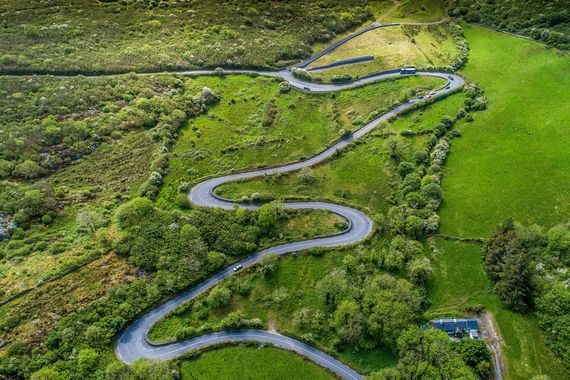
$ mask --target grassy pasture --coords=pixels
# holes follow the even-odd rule
[[[196,358],[182,362],[181,367],[182,380],[215,379],[268,379],[313,379],[317,380],[336,379],[334,375],[321,368],[317,365],[293,353],[270,347],[235,346],[219,349],[203,353]]]
[[[482,306],[493,315],[499,332],[503,339],[503,351],[505,356],[509,379],[528,379],[540,374],[548,375],[552,379],[566,379],[567,373],[561,361],[547,348],[544,336],[537,324],[534,314],[519,314],[506,309],[493,291],[493,285],[486,275],[483,268],[481,248],[476,245],[438,239],[434,241],[439,251],[433,255],[434,271],[434,278],[429,293],[431,304],[428,315],[435,318],[452,316],[465,314],[467,310],[475,309]]]
[[[436,67],[447,66],[457,58],[459,54],[454,38],[449,32],[447,25],[416,26],[398,26],[375,29],[357,37],[320,58],[309,65],[308,69],[333,63],[338,60],[370,55],[374,57],[373,61],[339,67],[319,72],[312,73],[315,77],[328,80],[336,75],[350,74],[354,77],[390,69],[398,68],[406,66],[427,67],[432,66]]]
[[[470,25],[465,25],[465,35],[471,47],[470,59],[462,73],[483,87],[489,100],[489,109],[475,117],[475,121],[462,129],[463,137],[454,142],[443,181],[444,203],[441,212],[441,231],[447,234],[467,236],[487,236],[500,221],[510,216],[524,224],[538,223],[547,227],[570,220],[570,151],[568,147],[570,143],[570,91],[570,60],[568,56],[547,48],[543,45]]]
[[[420,127],[425,129],[435,126],[444,115],[453,115],[462,107],[463,97],[460,93],[434,103],[424,110],[417,110],[394,120],[379,129],[374,137],[370,136],[363,139],[365,143],[359,144],[343,153],[337,158],[312,168],[314,180],[306,184],[296,173],[253,180],[226,184],[217,189],[218,194],[231,199],[237,199],[257,193],[263,198],[288,198],[293,197],[324,198],[339,202],[346,202],[369,208],[373,212],[386,212],[388,207],[386,200],[391,191],[391,183],[395,178],[387,165],[389,160],[386,147],[387,140],[391,139],[397,141],[405,158],[425,143],[425,137],[405,138],[396,134],[403,130],[417,131]]]
[[[204,177],[262,165],[277,165],[307,157],[320,151],[329,143],[338,138],[341,129],[355,130],[375,111],[384,112],[418,91],[424,91],[441,86],[442,82],[439,78],[410,77],[391,81],[385,81],[355,89],[339,92],[332,96],[328,94],[307,94],[293,89],[284,94],[279,94],[277,82],[270,78],[239,76],[228,76],[224,78],[208,77],[193,79],[196,86],[208,86],[221,95],[221,103],[211,108],[208,114],[193,119],[181,130],[177,141],[173,148],[169,168],[158,202],[171,202],[177,194],[180,183],[185,182],[194,184]],[[274,116],[270,125],[263,126],[271,106]]]

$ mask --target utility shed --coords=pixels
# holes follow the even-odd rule
[[[472,339],[479,339],[478,330],[478,324],[477,320],[473,318],[469,319],[461,318],[456,318],[452,319],[442,319],[432,320],[431,324],[433,328],[446,332],[450,337],[457,338],[462,338],[468,336]]]

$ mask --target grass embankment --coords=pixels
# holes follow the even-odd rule
[[[469,61],[462,73],[485,89],[489,102],[489,110],[476,116],[472,124],[462,130],[463,137],[454,143],[443,182],[444,202],[441,212],[441,231],[446,234],[466,236],[487,236],[499,222],[510,216],[526,225],[533,223],[549,226],[568,221],[570,217],[570,149],[570,109],[568,105],[570,101],[570,58],[540,44],[465,24],[465,33],[471,48]]]
[[[326,81],[333,77],[347,74],[356,77],[377,72],[406,66],[425,67],[441,67],[451,65],[459,56],[459,51],[453,36],[452,36],[446,23],[441,25],[417,26],[406,25],[381,28],[367,32],[351,40],[310,64],[308,69],[327,65],[342,60],[370,55],[374,57],[372,61],[339,67],[312,73],[314,77],[321,78]]]
[[[334,375],[321,368],[317,365],[293,353],[270,347],[255,347],[240,346],[236,347],[229,347],[207,352],[194,359],[182,362],[181,370],[182,380],[215,379],[285,379],[313,379],[317,380],[336,379]]]
[[[191,2],[161,1],[160,6],[149,9],[148,5],[156,1],[126,1],[131,5],[123,5],[116,1],[77,0],[73,1],[52,0],[48,4],[32,0],[14,2],[2,2],[0,6],[3,22],[0,32],[0,70],[6,72],[104,72],[155,71],[190,68],[225,66],[282,67],[291,60],[308,56],[311,42],[329,40],[332,36],[372,18],[365,9],[366,3],[356,5],[349,0],[315,2],[304,0],[293,3],[245,0],[237,3],[218,0]]]
[[[269,78],[240,76],[228,76],[224,78],[208,77],[194,79],[196,85],[207,85],[222,96],[220,104],[211,108],[208,114],[197,117],[181,130],[179,138],[173,148],[169,168],[158,202],[171,202],[177,194],[179,185],[183,182],[195,184],[205,177],[263,165],[274,166],[308,157],[324,149],[326,144],[338,139],[341,129],[354,130],[364,124],[372,112],[384,112],[416,93],[441,86],[443,81],[438,78],[411,77],[381,82],[363,87],[331,94],[308,94],[292,89],[286,93],[279,93],[277,82]]]
[[[429,292],[431,304],[428,314],[431,317],[447,317],[465,314],[470,314],[469,310],[476,310],[482,306],[493,315],[499,332],[503,339],[503,351],[507,367],[507,379],[528,379],[540,374],[548,375],[552,379],[567,379],[567,373],[561,361],[546,347],[544,335],[539,328],[535,317],[531,314],[521,314],[510,311],[504,307],[494,292],[492,283],[487,277],[483,268],[481,247],[471,244],[435,239],[438,252],[433,255],[434,269],[434,280]]]

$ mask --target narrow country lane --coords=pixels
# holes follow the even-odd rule
[[[284,207],[291,209],[304,209],[327,210],[341,216],[348,222],[349,226],[344,232],[330,236],[278,245],[258,252],[221,271],[173,299],[149,312],[128,326],[118,339],[116,353],[121,360],[129,364],[140,358],[163,359],[172,359],[189,352],[217,344],[250,341],[265,343],[294,352],[307,358],[345,379],[363,379],[362,375],[350,367],[329,355],[305,343],[275,332],[260,330],[241,330],[216,332],[181,342],[153,343],[148,338],[149,331],[156,322],[180,305],[194,298],[233,275],[235,265],[242,265],[244,269],[257,263],[268,254],[285,254],[315,247],[334,247],[353,244],[365,239],[373,232],[373,221],[361,211],[346,206],[323,202],[284,202]],[[303,161],[276,167],[226,175],[205,180],[192,188],[188,196],[191,203],[201,207],[218,207],[229,210],[236,208],[258,209],[260,205],[238,204],[215,195],[214,190],[222,184],[274,174],[292,172],[319,164],[350,144],[376,128],[378,124],[405,111],[426,100],[416,98],[398,106],[355,131],[352,135],[335,143],[321,152]],[[348,83],[338,84],[320,84],[304,81],[294,77],[290,68],[274,72],[247,70],[225,70],[225,74],[254,74],[281,78],[295,88],[311,92],[329,92],[350,89],[390,78],[397,78],[405,76],[396,71],[380,73]],[[414,75],[438,77],[444,79],[446,84],[434,92],[433,98],[458,90],[464,85],[464,79],[458,75],[438,72],[418,72]],[[216,74],[211,69],[169,72],[189,76],[210,75]],[[382,26],[374,24],[334,44],[333,49],[357,35]],[[298,66],[312,62],[313,57]]]

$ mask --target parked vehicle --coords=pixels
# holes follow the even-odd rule
[[[310,91],[310,88],[308,87],[303,87],[304,90]]]
[[[242,269],[244,267],[240,264],[236,265],[233,269],[234,272],[236,272]]]

